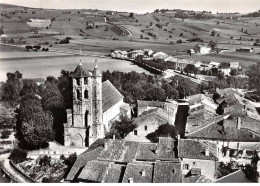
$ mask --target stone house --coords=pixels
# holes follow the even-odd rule
[[[181,171],[181,165],[177,158],[176,140],[170,138],[160,138],[158,143],[148,143],[125,141],[123,140],[99,139],[91,145],[88,150],[78,157],[65,180],[69,182],[80,182],[84,183],[88,182],[105,183],[164,183],[162,182],[171,183],[178,183],[182,182]]]
[[[198,174],[204,176],[208,179],[212,181],[216,180],[215,179],[215,175],[217,167],[217,163],[218,159],[217,155],[217,145],[208,141],[201,140],[187,139],[179,139],[178,144],[178,156],[181,160],[181,164],[182,172],[184,179],[187,179],[187,177],[191,177]]]

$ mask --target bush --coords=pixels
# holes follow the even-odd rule
[[[60,41],[59,40],[59,44],[68,44],[69,43],[69,39],[66,38]]]
[[[2,130],[1,137],[2,139],[6,139],[9,138],[9,137],[11,133],[12,132],[8,130],[4,130],[3,132]]]
[[[10,160],[17,164],[18,163],[20,163],[26,160],[27,158],[27,152],[18,148],[14,148],[16,149],[13,149],[9,157]]]
[[[182,40],[180,39],[176,42],[180,44],[182,43]]]

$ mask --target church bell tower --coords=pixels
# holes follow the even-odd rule
[[[65,131],[64,138],[65,146],[88,146],[93,143],[96,139],[104,137],[104,127],[102,123],[102,114],[103,116],[102,107],[102,75],[99,70],[97,64],[95,67],[93,72],[88,71],[82,64],[79,64],[75,70],[70,76],[72,77],[73,105],[73,110],[67,110],[67,117],[68,123],[64,125]]]

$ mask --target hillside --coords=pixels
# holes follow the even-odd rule
[[[260,17],[250,17],[251,14],[243,15],[235,13],[225,14],[215,14],[205,11],[201,12],[180,10],[157,10],[152,13],[142,14],[133,14],[125,12],[106,11],[86,9],[73,10],[38,9],[2,4],[0,4],[1,14],[0,23],[2,27],[3,34],[7,36],[4,40],[12,38],[14,42],[32,44],[46,42],[57,48],[66,49],[72,51],[78,51],[80,47],[84,51],[95,51],[106,54],[115,49],[123,50],[149,48],[158,51],[162,51],[172,55],[178,55],[185,54],[187,49],[191,48],[200,42],[207,43],[211,40],[218,42],[219,46],[226,49],[233,50],[239,47],[249,46],[256,49],[256,53],[252,62],[259,60],[258,48],[252,45],[260,39]],[[72,38],[70,44],[64,45],[56,44],[67,36]],[[182,40],[182,45],[176,42]]]

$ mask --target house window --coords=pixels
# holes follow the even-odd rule
[[[147,131],[147,127],[146,124],[144,128],[145,130],[146,131]]]
[[[193,165],[196,165],[196,162],[193,162]]]
[[[188,164],[184,164],[183,166],[183,170],[189,170],[189,165]]]
[[[134,135],[137,135],[137,130],[134,130]]]

